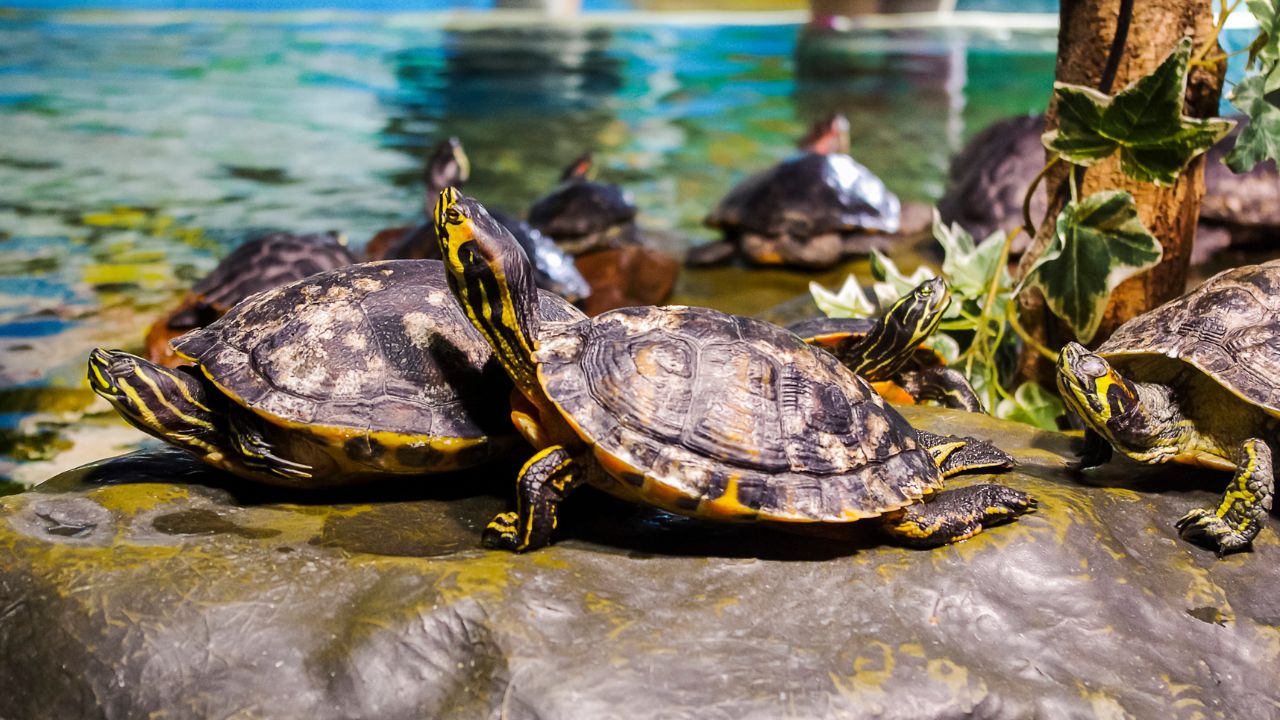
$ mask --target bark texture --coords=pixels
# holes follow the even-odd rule
[[[1105,340],[1119,324],[1183,293],[1204,185],[1204,154],[1192,161],[1174,186],[1160,187],[1132,179],[1123,173],[1116,155],[1089,168],[1079,189],[1081,197],[1110,188],[1132,193],[1141,219],[1161,243],[1165,255],[1158,266],[1119,285],[1113,294],[1100,327],[1090,344],[1095,345]],[[1211,37],[1214,27],[1211,0],[1139,0],[1135,5],[1127,39],[1110,95],[1155,70],[1183,36],[1191,36],[1197,50]],[[1120,0],[1062,0],[1056,81],[1098,88],[1116,30]],[[1049,199],[1048,211],[1034,240],[1018,269],[1021,277],[1052,237],[1054,220],[1070,196],[1064,189],[1071,166],[1061,162],[1046,177],[1043,189]],[[1074,338],[1069,329],[1049,313],[1038,290],[1022,293],[1023,321],[1029,332],[1053,349]],[[1195,67],[1189,74],[1184,113],[1195,118],[1216,116],[1225,62],[1213,72]],[[1024,374],[1042,381],[1051,380],[1050,367],[1032,353],[1024,353],[1022,368]],[[1046,131],[1057,127],[1057,99],[1051,103],[1046,118]]]

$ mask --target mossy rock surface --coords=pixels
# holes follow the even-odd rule
[[[29,492],[0,501],[0,717],[473,718],[725,718],[834,717],[1120,718],[1274,717],[1280,704],[1280,543],[1273,517],[1250,552],[1221,559],[1177,539],[1172,523],[1190,508],[1213,503],[1227,476],[1115,463],[1085,478],[1066,469],[1076,439],[957,412],[907,408],[918,426],[991,438],[1022,461],[1000,481],[1031,491],[1041,501],[1039,512],[955,546],[921,552],[885,545],[864,528],[805,535],[752,525],[715,525],[654,513],[584,491],[567,503],[559,539],[551,548],[521,556],[478,549],[480,530],[504,504],[511,467],[332,495],[291,495],[234,484],[174,451],[137,453],[64,474]]]

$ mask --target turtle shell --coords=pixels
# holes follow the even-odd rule
[[[275,424],[288,427],[306,426],[314,434],[337,436],[373,431],[413,437],[473,438],[510,433],[508,393],[511,384],[486,343],[463,314],[447,285],[442,262],[431,260],[399,260],[354,265],[302,280],[247,299],[216,323],[173,341],[176,351],[198,364],[205,375],[232,400]],[[541,296],[544,316],[552,320],[584,317],[562,300],[546,293]]]
[[[846,154],[806,152],[749,177],[732,189],[704,221],[709,227],[742,230],[773,236],[788,234],[794,237],[806,237],[834,232],[851,232],[859,230],[875,230],[889,233],[898,232],[900,220],[900,201],[873,173]]]
[[[1280,259],[1265,263],[1232,269],[1215,275],[1193,291],[1123,324],[1096,350],[1123,373],[1129,361],[1155,355],[1181,360],[1199,369],[1245,401],[1260,406],[1273,416],[1280,416]]]
[[[555,190],[536,201],[530,208],[528,214],[528,224],[555,239],[592,235],[632,221],[636,218],[637,209],[630,195],[617,185],[577,179],[562,184]]]
[[[247,297],[315,274],[352,264],[355,260],[341,240],[340,234],[333,232],[298,235],[282,232],[276,232],[249,240],[238,247],[221,261],[212,271],[193,286],[190,293],[219,316]],[[184,325],[185,315],[178,314],[168,320],[170,327],[197,327],[202,323],[192,322]]]
[[[619,481],[619,495],[633,495],[677,512],[704,516],[795,521],[845,521],[878,515],[906,506],[940,486],[939,470],[909,424],[862,380],[844,368],[829,353],[809,346],[790,332],[764,322],[701,308],[648,306],[615,310],[585,322],[545,330],[538,345],[539,376],[547,393],[608,472]]]

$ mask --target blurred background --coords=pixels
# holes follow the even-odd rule
[[[996,119],[1043,110],[1052,87],[1057,4],[1048,0],[960,0],[938,11],[841,16],[868,10],[920,10],[916,2],[821,1],[815,11],[794,0],[582,0],[581,4],[511,8],[511,0],[458,2],[189,0],[0,0],[0,400],[0,476],[10,490],[42,480],[60,469],[138,446],[145,437],[126,427],[84,385],[84,357],[94,345],[138,349],[147,325],[245,236],[261,229],[344,232],[355,250],[379,229],[411,222],[422,214],[420,178],[425,151],[449,134],[461,138],[473,164],[468,191],[494,206],[518,212],[554,185],[562,167],[585,150],[595,150],[602,179],[622,184],[635,196],[642,225],[657,230],[672,255],[712,239],[700,220],[735,181],[788,155],[811,121],[839,109],[851,119],[852,154],[905,200],[931,202],[941,193],[950,157],[968,137]],[[866,260],[854,260],[830,272],[815,274],[735,268],[684,271],[673,300],[753,314],[804,292],[811,279],[833,285],[850,272],[866,274]]]

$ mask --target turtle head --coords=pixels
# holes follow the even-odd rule
[[[841,112],[835,112],[815,123],[808,132],[797,144],[801,149],[824,155],[831,154],[847,154],[850,147],[850,140],[849,136],[850,128],[847,118]]]
[[[207,403],[205,387],[201,381],[181,369],[169,369],[123,351],[94,349],[88,361],[88,380],[92,389],[111,403],[126,421],[146,433],[201,455],[217,451],[212,442],[217,433],[214,414]]]
[[[593,153],[588,151],[574,160],[574,161],[563,169],[560,179],[560,183],[569,183],[589,180],[594,167]]]
[[[1124,377],[1105,359],[1074,342],[1069,342],[1061,351],[1057,364],[1056,381],[1064,403],[1084,421],[1090,430],[1097,433],[1114,447],[1132,458],[1145,462],[1160,462],[1177,453],[1175,437],[1176,424],[1171,417],[1175,409],[1167,388],[1153,383],[1135,383]]]
[[[850,365],[859,375],[877,380],[889,379],[897,373],[913,356],[920,344],[936,330],[951,300],[949,288],[941,278],[930,278],[895,302],[875,324],[853,352],[857,359],[856,367]]]
[[[517,384],[532,391],[538,387],[533,358],[533,347],[540,325],[537,292],[532,265],[520,245],[507,229],[494,219],[479,202],[448,186],[441,193],[434,214],[439,243],[449,285],[465,313],[480,333],[489,341],[497,356]]]
[[[434,195],[444,188],[452,186],[460,186],[468,182],[470,171],[470,163],[461,143],[456,137],[450,137],[435,146],[424,170],[424,179],[429,195],[428,202],[432,201]]]
[[[913,348],[931,336],[940,323],[951,301],[950,291],[945,281],[936,277],[925,281],[894,303],[885,314],[885,320],[901,327],[910,337],[908,344]]]

